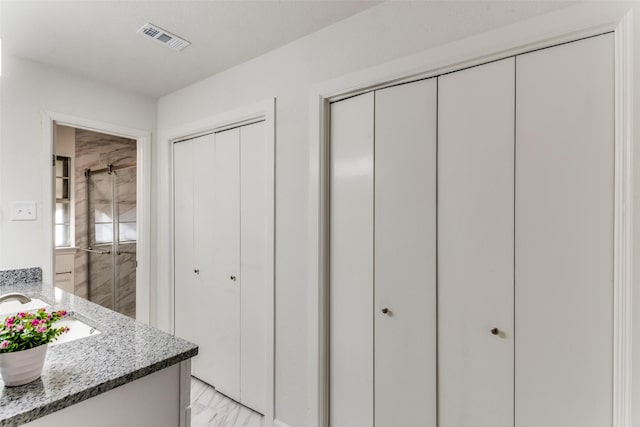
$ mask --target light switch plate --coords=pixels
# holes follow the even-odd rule
[[[36,203],[35,201],[22,201],[18,202],[10,202],[10,219],[13,221],[30,221],[37,220]]]

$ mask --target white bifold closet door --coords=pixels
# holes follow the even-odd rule
[[[513,427],[514,339],[514,121],[515,59],[507,59],[471,68],[439,77],[438,122],[438,318],[439,427]]]
[[[329,277],[330,427],[436,426],[441,427],[604,427],[613,420],[614,136],[614,35],[605,34],[350,98],[331,104]]]
[[[437,79],[433,78],[375,91],[374,225],[374,329],[375,427],[414,426],[435,427],[436,423],[436,142]]]
[[[516,275],[515,418],[517,427],[600,427],[612,424],[613,341],[614,139],[614,46],[613,33],[517,56],[516,187]]]
[[[230,276],[239,275],[240,235],[239,218],[239,158],[238,129],[207,135],[175,144],[174,151],[175,185],[175,311],[175,334],[199,344],[199,355],[193,359],[192,370],[193,374],[235,400],[240,399],[240,287]]]
[[[260,412],[264,412],[266,405],[266,314],[265,305],[267,277],[268,232],[267,163],[264,123],[257,123],[176,143],[174,149],[175,232],[175,335],[197,343],[200,349],[192,364],[193,375],[212,385],[220,392]]]
[[[436,79],[431,79],[378,91],[331,104],[330,293],[330,423],[331,427],[421,425],[436,426],[436,355],[435,348],[436,326],[435,302],[436,166]]]
[[[207,355],[216,353],[217,343],[209,338],[210,334],[204,324],[204,317],[210,314],[218,319],[218,315],[212,307],[216,304],[216,293],[211,285],[212,269],[207,265],[201,267],[195,259],[202,259],[203,255],[196,255],[196,244],[200,252],[203,239],[213,240],[211,223],[208,219],[202,223],[205,218],[199,211],[204,205],[211,204],[213,195],[210,191],[199,194],[203,182],[196,182],[203,179],[212,183],[213,177],[203,177],[203,172],[212,171],[211,167],[202,168],[203,158],[213,163],[215,155],[214,134],[203,136],[187,141],[174,144],[174,237],[175,303],[175,335],[199,344],[199,356],[192,359],[192,372],[205,381],[210,382],[217,378],[216,366],[209,362]],[[202,312],[203,322],[194,321],[197,317]]]
[[[267,158],[266,127],[264,121],[239,128],[240,136],[240,257],[240,285],[241,289],[240,302],[241,311],[240,316],[241,333],[240,350],[240,402],[261,413],[266,412],[267,330],[268,325],[266,307],[268,277],[271,248],[267,245],[272,244],[268,234],[271,228],[268,221],[271,217],[268,213],[270,202],[268,195],[268,182],[269,178]]]
[[[374,93],[369,93],[335,103],[331,105],[330,244],[330,288],[329,293],[330,345],[329,376],[330,398],[329,427],[373,426],[374,406],[373,348],[374,344],[373,315],[373,279],[374,275],[373,260],[373,199],[374,147],[373,143],[374,127]]]
[[[212,154],[212,156],[202,155],[196,156],[195,181],[196,194],[194,208],[196,228],[194,232],[196,247],[196,265],[200,271],[199,276],[210,287],[214,297],[211,301],[203,302],[208,306],[206,339],[212,342],[216,349],[209,353],[207,359],[212,376],[203,380],[215,386],[217,390],[236,400],[240,400],[240,343],[241,335],[240,314],[241,310],[240,297],[241,293],[240,272],[240,149],[239,128],[213,134],[215,143],[200,154]]]

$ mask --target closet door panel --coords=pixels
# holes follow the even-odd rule
[[[202,298],[207,307],[206,333],[199,341],[208,341],[213,348],[207,359],[212,375],[210,384],[224,394],[236,400],[240,400],[240,280],[231,280],[231,276],[239,277],[240,269],[240,203],[239,162],[239,129],[234,129],[214,134],[214,143],[205,144],[206,150],[196,152],[194,186],[197,196],[195,201],[196,225],[195,236],[197,261],[200,271],[199,280],[203,281],[211,298]]]
[[[438,210],[438,291],[439,413],[440,427],[513,427],[513,365],[514,327],[513,323],[514,249],[514,118],[515,60],[511,58],[439,77]],[[492,328],[498,328],[498,335],[491,333]]]
[[[267,349],[266,336],[267,321],[265,310],[266,291],[267,281],[272,279],[266,276],[271,270],[267,264],[269,249],[266,244],[271,240],[268,235],[270,227],[266,220],[272,216],[268,214],[269,204],[267,192],[268,186],[267,165],[265,160],[269,158],[265,137],[265,123],[261,122],[240,128],[240,189],[241,254],[239,282],[241,289],[241,361],[240,365],[241,379],[240,389],[241,403],[263,414],[266,406],[266,355]]]
[[[375,427],[414,426],[436,426],[436,135],[437,79],[426,80],[375,91],[375,296],[374,307],[375,333]]]
[[[607,34],[523,55],[517,57],[516,233],[516,427],[600,427],[612,424],[613,247],[614,157],[614,65],[613,34]]]
[[[199,316],[208,315],[216,300],[216,294],[212,283],[214,279],[211,261],[214,255],[212,244],[214,233],[211,212],[215,196],[210,183],[214,181],[213,167],[216,161],[216,155],[214,135],[211,134],[184,142],[191,145],[193,150],[192,174],[193,208],[193,219],[192,223],[194,246],[191,275],[197,284],[197,289],[191,292],[189,296],[192,300],[184,317],[188,322],[193,323],[194,313],[203,313]],[[192,371],[195,376],[210,384],[215,385],[220,381],[219,375],[211,361],[220,350],[216,343],[210,339],[210,329],[206,322],[196,328],[197,334],[192,340],[199,345],[199,354],[192,366]]]
[[[200,338],[200,332],[190,324],[190,313],[194,305],[198,304],[199,283],[195,279],[193,271],[195,267],[193,233],[193,144],[189,141],[173,144],[174,182],[174,262],[175,304],[174,317],[175,335],[197,343]],[[198,371],[203,359],[201,353],[192,360],[192,369],[194,373]]]
[[[330,238],[330,287],[329,291],[330,321],[330,427],[373,426],[373,236],[373,167],[374,97],[373,92],[335,103],[331,105]]]
[[[201,250],[201,239],[203,234],[208,234],[210,239],[210,228],[206,222],[202,224],[202,205],[209,194],[196,193],[202,191],[196,180],[207,180],[202,174],[211,168],[203,168],[202,162],[197,159],[206,158],[213,162],[213,135],[208,135],[174,144],[174,202],[175,288],[175,335],[199,344],[199,354],[192,361],[192,374],[212,384],[216,375],[209,361],[209,357],[218,350],[214,343],[207,339],[209,329],[206,324],[193,324],[193,313],[208,313],[210,307],[207,302],[215,296],[206,279],[207,269],[202,267],[202,257],[195,254]],[[195,274],[198,269],[204,274]]]

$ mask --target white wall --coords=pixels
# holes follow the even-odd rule
[[[159,141],[155,154],[155,184],[157,251],[157,271],[152,283],[158,283],[158,325],[169,330],[169,240],[169,145],[162,136],[179,126],[272,97],[277,97],[276,124],[276,418],[294,427],[306,426],[307,384],[307,317],[309,268],[308,264],[309,226],[308,197],[309,173],[309,93],[311,85],[354,71],[426,49],[561,7],[566,4],[547,2],[531,3],[407,2],[393,2],[380,5],[260,57],[161,98],[158,105],[158,129]]]
[[[135,95],[45,66],[31,61],[4,55],[2,63],[2,75],[0,79],[0,109],[1,113],[0,132],[0,269],[48,265],[52,249],[42,244],[43,237],[51,228],[42,219],[42,205],[50,200],[51,190],[43,187],[45,174],[53,173],[46,165],[48,161],[42,136],[42,111],[49,111],[112,124],[151,131],[156,128],[156,104],[154,100]],[[9,221],[10,202],[28,200],[37,202],[38,220],[21,222]]]

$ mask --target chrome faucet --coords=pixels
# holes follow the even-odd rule
[[[8,294],[1,295],[0,298],[0,303],[7,301],[14,300],[16,300],[23,304],[27,303],[31,301],[31,298],[27,297],[26,295],[19,293],[6,293]]]

